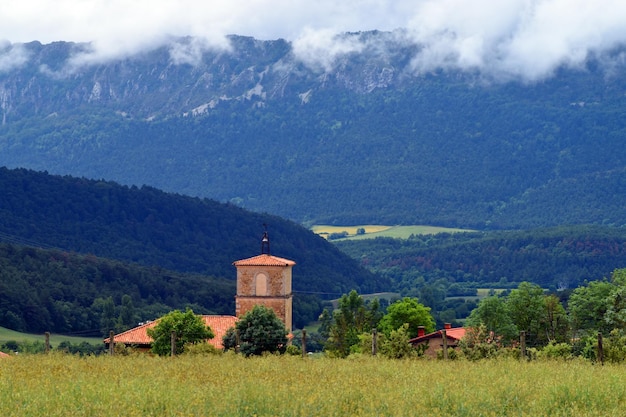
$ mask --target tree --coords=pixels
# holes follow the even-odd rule
[[[379,314],[379,304],[377,301],[366,304],[362,297],[354,289],[349,294],[345,294],[340,298],[338,308],[332,315],[332,323],[328,332],[329,336],[325,348],[325,350],[339,357],[345,357],[349,355],[352,347],[360,343],[359,336],[363,333],[367,333],[377,326],[380,319]]]
[[[545,321],[547,316],[544,290],[539,285],[526,282],[522,282],[517,289],[512,290],[507,299],[507,306],[511,319],[519,331],[525,331],[527,336],[527,341],[538,343],[544,341],[541,337],[542,331],[542,325]]]
[[[622,331],[626,328],[626,269],[618,269],[613,272],[611,278],[612,288],[609,296],[607,299],[607,309],[605,315],[605,321],[611,329],[618,329]]]
[[[120,309],[120,313],[118,319],[118,326],[121,330],[125,330],[130,328],[136,325],[135,311],[131,296],[124,294],[121,299],[122,303]]]
[[[155,327],[146,331],[153,340],[151,352],[162,356],[171,354],[171,334],[175,331],[176,354],[180,354],[184,352],[185,344],[193,344],[205,341],[214,337],[214,333],[204,322],[200,316],[195,315],[191,309],[187,309],[184,313],[178,310],[172,311],[160,319]]]
[[[236,325],[236,332],[238,332],[239,346],[239,351],[246,356],[256,355],[260,355],[266,352],[274,353],[275,352],[284,353],[287,343],[287,336],[288,332],[283,322],[278,318],[273,310],[261,305],[257,305],[240,318]],[[234,348],[232,339],[235,335],[232,330],[225,337],[225,348]]]
[[[419,300],[421,300],[424,305],[430,307],[433,311],[438,311],[443,303],[446,295],[445,282],[444,280],[437,280],[436,282],[429,284],[423,285],[419,290]]]
[[[333,323],[333,319],[332,314],[326,307],[320,316],[318,320],[320,324],[318,331],[322,337],[326,339],[329,337],[331,328]]]
[[[546,316],[543,321],[543,326],[545,335],[542,335],[545,339],[551,343],[567,342],[570,328],[568,321],[566,312],[559,299],[559,298],[554,295],[544,296],[544,300]]]
[[[466,323],[467,327],[476,329],[481,328],[481,332],[489,335],[489,339],[495,339],[503,343],[508,343],[517,337],[518,331],[510,316],[505,300],[497,296],[490,296],[481,300],[476,309],[472,311]]]
[[[108,335],[111,330],[115,331],[118,330],[117,326],[118,322],[115,316],[115,305],[112,297],[108,297],[105,299],[96,299],[95,305],[96,301],[101,304],[100,327],[102,335]]]
[[[409,333],[409,323],[404,323],[398,328],[391,331],[388,338],[385,338],[381,344],[381,354],[389,358],[396,359],[409,358],[417,355],[417,350],[408,342],[412,337]]]
[[[581,286],[573,290],[568,301],[568,307],[571,325],[575,336],[584,333],[600,331],[604,334],[608,334],[612,328],[605,320],[605,316],[608,306],[608,299],[612,292],[614,285],[606,280],[589,282],[587,286]]]
[[[387,309],[387,314],[381,320],[378,327],[389,337],[392,331],[399,330],[405,323],[408,326],[406,331],[410,339],[417,336],[419,326],[424,326],[427,333],[435,331],[435,322],[430,312],[431,309],[418,302],[415,298],[404,297],[404,298],[393,303]]]

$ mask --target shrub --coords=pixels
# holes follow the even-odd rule
[[[556,359],[565,360],[573,358],[572,351],[572,346],[567,343],[557,343],[551,342],[536,353],[539,360],[543,358],[548,359]]]
[[[184,354],[193,355],[218,355],[223,353],[223,351],[215,347],[209,343],[203,342],[205,343],[193,343],[185,345]]]
[[[618,329],[614,329],[610,334],[608,338],[603,342],[604,360],[612,363],[620,363],[626,361],[626,337]]]
[[[381,353],[388,358],[397,359],[409,358],[417,356],[417,352],[409,342],[410,338],[408,333],[410,324],[406,323],[396,330],[392,330],[388,339],[383,341],[381,344]]]
[[[299,347],[292,344],[290,345],[288,345],[285,352],[287,355],[296,356],[300,356],[302,355],[302,351]]]

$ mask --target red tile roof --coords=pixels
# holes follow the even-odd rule
[[[257,256],[233,262],[233,265],[238,266],[292,266],[296,264],[294,261],[266,254],[262,254]]]
[[[465,335],[466,329],[462,327],[457,328],[450,328],[446,329],[446,338],[457,341],[462,339]],[[442,337],[442,330],[436,330],[438,331],[421,336],[409,340],[409,343],[414,344],[419,343],[426,340],[438,337]]]
[[[5,358],[5,357],[7,358],[11,356],[5,353],[0,351],[0,358]]]
[[[202,318],[207,326],[209,326],[214,333],[215,337],[209,340],[208,343],[219,349],[223,349],[222,339],[228,329],[235,326],[237,318],[233,316],[203,315]],[[153,342],[152,338],[148,336],[147,329],[155,327],[159,320],[157,320],[144,324],[114,336],[115,343],[123,343],[128,345],[143,346],[148,346]],[[108,344],[110,340],[106,338],[103,343]]]

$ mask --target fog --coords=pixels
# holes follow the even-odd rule
[[[532,81],[551,76],[559,66],[581,67],[590,55],[604,56],[626,43],[626,3],[610,0],[387,0],[304,1],[300,0],[244,0],[212,1],[175,0],[24,0],[17,2],[3,2],[0,8],[0,56],[0,71],[6,71],[27,62],[18,44],[37,40],[45,44],[56,41],[91,42],[92,50],[73,59],[76,66],[134,54],[168,44],[173,37],[193,36],[196,40],[188,45],[171,46],[172,59],[176,62],[196,62],[206,49],[228,49],[227,35],[234,34],[269,40],[282,38],[292,42],[297,56],[308,65],[325,70],[331,69],[337,57],[349,52],[357,52],[372,46],[336,35],[346,32],[377,30],[394,32],[400,41],[420,45],[420,51],[412,59],[412,68],[419,73],[441,68],[479,71],[497,78],[519,78]]]

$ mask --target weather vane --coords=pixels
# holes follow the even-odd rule
[[[261,254],[265,254],[270,255],[270,243],[268,234],[267,229],[267,224],[265,223],[263,224],[264,230],[264,231],[261,244]]]

